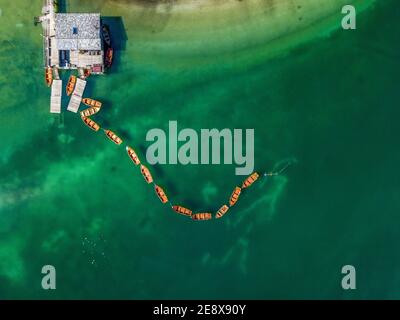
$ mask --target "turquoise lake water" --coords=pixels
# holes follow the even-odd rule
[[[43,83],[41,28],[33,26],[33,15],[40,15],[41,1],[0,1],[0,123],[3,133],[0,148],[0,298],[67,299],[107,298],[146,299],[198,298],[211,299],[282,299],[287,298],[398,299],[400,283],[399,225],[400,199],[400,152],[398,141],[400,51],[399,34],[400,5],[397,0],[380,1],[358,15],[356,31],[332,30],[332,21],[340,23],[340,13],[328,23],[317,25],[307,34],[293,34],[291,39],[277,39],[271,47],[258,38],[257,46],[244,34],[229,34],[230,41],[218,43],[218,37],[185,43],[184,34],[175,46],[167,44],[167,25],[176,23],[172,19],[158,20],[153,7],[145,7],[138,15],[129,11],[130,2],[124,2],[127,16],[112,21],[124,27],[127,34],[116,36],[119,45],[114,66],[109,75],[89,78],[86,95],[103,101],[105,107],[93,119],[103,127],[112,129],[137,150],[142,159],[149,144],[144,138],[150,128],[167,128],[169,120],[177,120],[179,128],[255,128],[255,169],[262,173],[290,161],[294,163],[283,175],[262,180],[249,189],[223,219],[197,223],[177,215],[159,201],[121,148],[110,143],[101,132],[95,133],[84,126],[77,115],[66,112],[60,118],[49,113],[49,90]],[[214,212],[227,201],[234,187],[244,179],[234,175],[234,165],[158,165],[150,168],[157,183],[163,187],[174,204],[181,204],[199,212]],[[72,1],[66,8],[71,11],[100,11],[107,16],[113,16],[124,10],[114,1]],[[357,291],[344,291],[341,287],[341,267],[348,264],[355,265],[357,272]],[[57,290],[42,291],[40,269],[48,263],[57,268]],[[292,46],[286,46],[300,37],[305,39]],[[66,80],[70,74],[64,72],[61,77]],[[10,9],[21,9],[12,16]]]

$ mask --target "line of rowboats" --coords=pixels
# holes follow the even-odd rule
[[[248,188],[257,181],[260,176],[256,171],[246,178],[240,187],[236,186],[230,197],[229,202],[229,206],[225,204],[216,212],[215,217],[217,219],[221,218],[228,212],[229,208],[235,205],[238,200],[242,190]],[[153,179],[149,170],[146,166],[142,164],[138,156],[132,147],[128,146],[127,145],[126,150],[129,157],[136,166],[140,166],[140,170],[144,178],[147,183],[153,183]],[[177,213],[186,216],[190,217],[194,220],[208,220],[212,219],[212,213],[194,213],[189,209],[179,205],[171,205],[172,209]],[[155,192],[158,197],[163,204],[167,203],[169,201],[167,196],[164,190],[158,185],[154,184],[155,188]],[[115,139],[110,139],[118,144]]]
[[[77,77],[73,75],[72,74],[69,78],[66,88],[66,92],[67,96],[70,96],[73,92],[76,83]],[[51,67],[47,67],[45,70],[45,82],[48,87],[52,85],[54,77],[52,72],[57,72]],[[82,79],[85,79],[90,76],[91,72],[89,69],[85,69],[84,71],[83,69]]]
[[[134,164],[135,166],[139,166],[142,175],[145,181],[149,184],[154,184],[154,189],[157,196],[163,204],[170,202],[163,188],[153,182],[154,181],[149,169],[143,164],[141,162],[137,154],[133,148],[129,146],[126,146],[126,151],[128,156]],[[237,202],[241,194],[242,190],[248,188],[259,179],[259,173],[254,172],[244,180],[240,188],[238,185],[234,189],[229,199],[229,205],[225,204],[216,212],[215,217],[216,219],[220,219],[228,212],[229,208],[234,206]],[[100,110],[102,103],[95,100],[87,98],[82,101],[90,108],[88,108],[81,112],[81,117],[84,123],[90,128],[95,131],[99,130],[100,126],[88,117],[96,113]],[[194,220],[203,221],[212,219],[213,215],[210,213],[193,213],[193,211],[183,206],[177,205],[171,205],[171,208],[177,213],[185,216],[190,217]],[[108,139],[117,145],[121,145],[124,141],[115,133],[108,129],[103,129],[104,132]]]
[[[130,146],[126,146],[126,151],[128,156],[136,166],[140,168],[140,171],[146,183],[153,184],[155,193],[162,203],[165,204],[170,202],[163,188],[155,183],[149,169],[142,163],[134,149]],[[229,199],[229,205],[225,204],[215,213],[215,219],[221,219],[228,211],[232,207],[236,204],[241,194],[242,190],[248,188],[260,178],[259,174],[254,172],[244,180],[240,188],[238,185],[234,189]],[[98,113],[101,109],[102,103],[96,100],[89,98],[84,98],[81,102],[88,107],[80,112],[81,119],[86,126],[96,132],[100,130],[100,125],[93,121],[90,117]],[[194,220],[203,221],[212,219],[213,215],[208,212],[193,213],[193,211],[181,205],[171,205],[172,210],[181,215],[192,218]],[[113,50],[111,47],[111,40],[109,34],[109,30],[106,25],[103,29],[103,37],[108,47],[105,56],[105,63],[106,67],[110,67],[113,59]],[[108,129],[102,129],[107,138],[117,145],[121,145],[124,141],[115,133]],[[71,75],[66,86],[66,93],[68,97],[73,93],[77,80],[77,76]],[[53,79],[53,69],[49,67],[45,69],[45,80],[47,85],[51,86]],[[90,70],[84,70],[83,75],[86,79],[90,74]]]
[[[129,146],[126,146],[126,151],[128,156],[134,164],[136,166],[140,168],[140,171],[145,181],[149,184],[154,184],[154,190],[157,196],[163,204],[170,202],[163,188],[155,183],[149,169],[143,164],[141,162],[137,154],[133,148]],[[229,205],[227,204],[222,205],[215,214],[215,218],[218,219],[222,218],[228,211],[232,207],[236,204],[242,192],[242,190],[248,188],[258,180],[260,176],[257,172],[254,172],[244,180],[241,186],[236,186],[233,191],[229,199]],[[85,98],[81,100],[88,108],[80,112],[81,119],[86,126],[96,132],[100,130],[100,125],[89,118],[99,112],[102,106],[102,103],[96,100],[89,98]],[[172,210],[177,213],[184,216],[190,217],[194,220],[203,221],[212,219],[213,215],[208,212],[193,213],[193,211],[181,205],[171,205]],[[108,139],[117,145],[121,145],[124,141],[115,133],[108,129],[102,129]],[[68,95],[72,94],[76,81],[76,76],[71,76],[66,87],[67,96]]]
[[[129,146],[126,146],[126,151],[128,156],[134,164],[135,166],[139,166],[142,175],[145,181],[149,184],[154,184],[154,189],[157,196],[163,204],[170,202],[163,188],[155,183],[149,169],[143,164],[141,162],[137,154],[133,148]],[[216,219],[220,219],[228,212],[229,208],[236,204],[243,189],[250,187],[253,183],[257,181],[259,177],[259,173],[255,172],[246,178],[240,187],[236,186],[231,195],[229,201],[229,206],[225,204],[216,212],[215,217]],[[177,213],[185,216],[190,217],[194,220],[203,221],[212,219],[213,215],[210,213],[193,213],[193,211],[183,206],[177,205],[171,205],[171,208]],[[113,142],[117,145],[121,145],[124,141],[110,129],[104,130],[105,135]],[[87,126],[98,131],[100,127],[99,125],[87,117],[83,116],[82,119]]]

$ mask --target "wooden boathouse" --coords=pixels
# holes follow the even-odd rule
[[[85,71],[91,74],[103,74],[105,69],[104,64],[104,51],[101,30],[101,18],[99,13],[57,13],[56,1],[52,0],[45,0],[40,17],[35,18],[35,23],[41,23],[43,30],[43,49],[44,67],[47,69],[51,68],[55,75],[55,79],[52,83],[50,107],[50,112],[55,113],[61,113],[61,107],[62,83],[58,76],[58,69],[65,70],[77,70],[83,79],[78,79],[75,89],[68,106],[68,110],[77,113],[86,84],[83,76]]]

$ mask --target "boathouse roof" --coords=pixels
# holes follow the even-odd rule
[[[55,36],[57,40],[57,50],[101,50],[100,23],[100,14],[94,13],[78,13],[74,14],[66,13],[59,13],[55,15]]]

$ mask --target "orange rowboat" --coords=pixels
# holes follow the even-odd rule
[[[246,178],[242,185],[243,190],[245,188],[251,187],[250,186],[259,178],[259,174],[256,172],[252,173],[248,178]]]
[[[48,87],[50,87],[52,83],[53,79],[53,72],[51,67],[47,67],[45,73],[45,80]]]
[[[172,209],[176,212],[183,215],[187,216],[191,216],[192,215],[192,211],[188,209],[181,206],[175,206],[177,205],[173,206],[172,205]]]
[[[195,220],[202,220],[200,221],[208,220],[212,219],[212,214],[210,213],[197,213],[193,215],[192,214],[192,219]]]
[[[168,201],[168,199],[163,189],[160,187],[156,185],[155,186],[155,191],[157,195],[163,204],[167,203]]]
[[[84,98],[83,100],[82,98],[82,102],[86,105],[90,107],[94,107],[101,108],[102,104],[102,103],[93,99],[88,98]]]
[[[146,182],[150,184],[151,183],[153,182],[153,179],[148,168],[143,165],[141,165],[140,170],[141,168],[141,172]]]
[[[81,117],[88,117],[93,115],[99,112],[100,108],[96,107],[91,107],[89,108],[88,108],[80,112]]]
[[[72,93],[75,87],[76,81],[77,80],[76,76],[71,75],[68,82],[66,89],[66,92],[67,96],[70,96]]]
[[[229,209],[230,208],[226,205],[223,205],[217,212],[215,217],[218,219],[225,215],[225,214]]]
[[[100,127],[97,123],[90,119],[86,117],[81,117],[81,118],[86,125],[93,130],[97,132],[100,128]]]
[[[119,145],[123,142],[121,138],[118,137],[115,133],[110,130],[104,130],[105,133],[108,138],[116,144]]]
[[[128,154],[128,155],[132,161],[133,161],[135,165],[139,165],[140,163],[140,161],[138,157],[135,152],[131,147],[127,146],[126,149],[126,150]]]
[[[239,187],[235,187],[235,188],[231,196],[230,201],[230,207],[232,207],[237,202],[241,192],[241,188]]]

